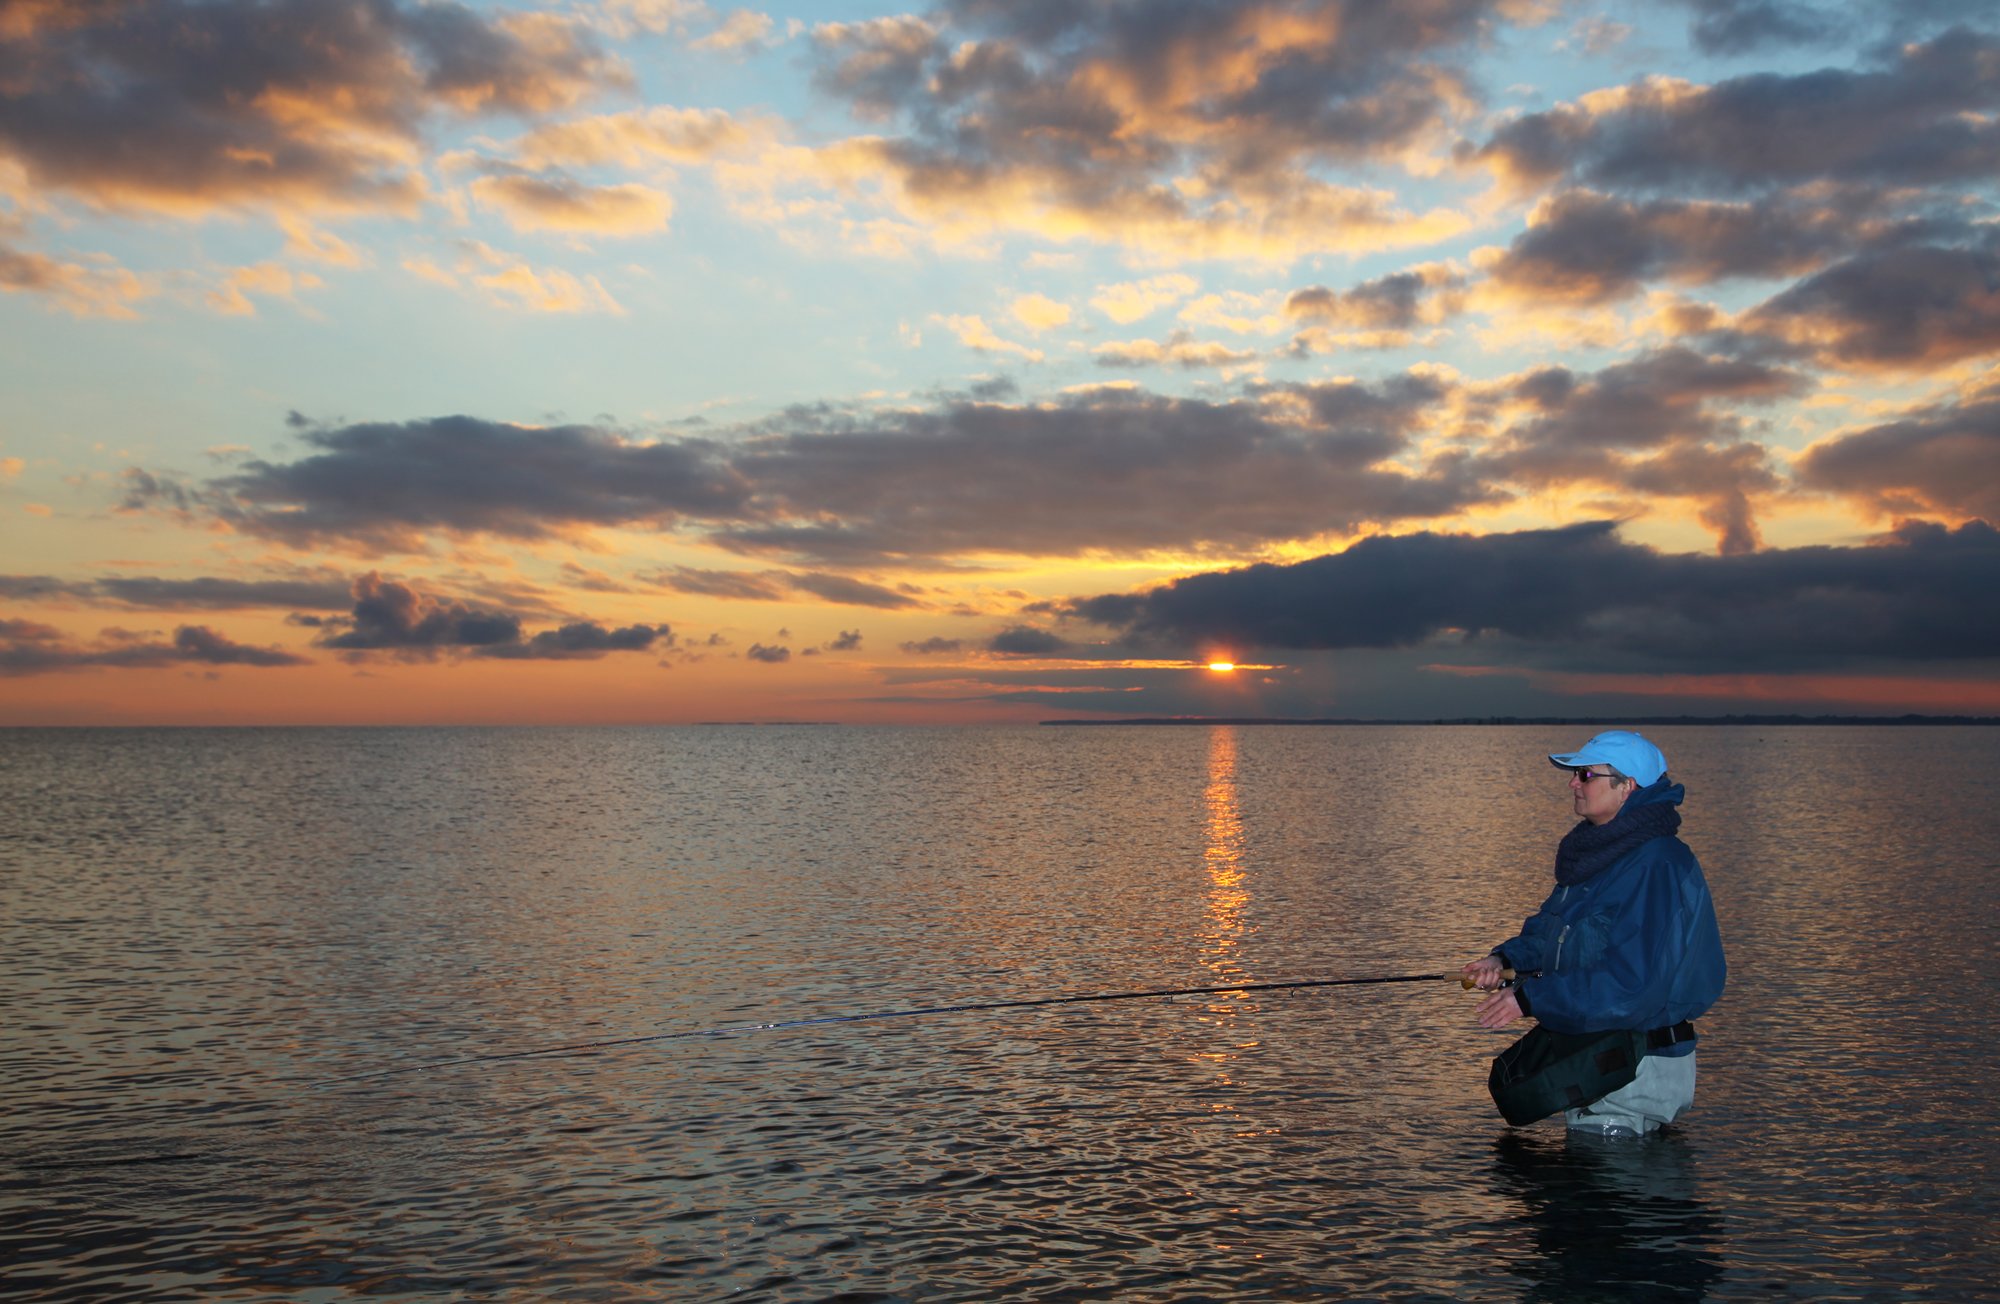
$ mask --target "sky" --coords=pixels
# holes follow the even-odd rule
[[[2000,11],[1987,0],[1645,0],[950,0],[920,8],[842,0],[737,8],[695,0],[561,0],[547,5],[363,0],[0,0],[0,724],[959,723],[1216,715],[1321,718],[2000,712]]]

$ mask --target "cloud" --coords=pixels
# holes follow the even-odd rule
[[[1742,324],[1816,353],[1827,365],[1888,370],[1928,369],[1971,358],[1983,358],[2000,351],[2000,239],[1989,238],[1972,248],[1950,248],[1926,245],[1862,253],[1784,290],[1746,315]]]
[[[1553,367],[1477,384],[1431,367],[1370,381],[1248,382],[1235,397],[1172,397],[1121,385],[1078,390],[1031,404],[951,395],[928,406],[875,409],[802,406],[741,427],[651,438],[594,426],[527,427],[460,416],[406,422],[300,427],[306,449],[294,460],[253,460],[196,483],[135,468],[128,472],[126,506],[218,520],[238,531],[298,546],[422,552],[438,539],[486,536],[535,541],[617,526],[669,531],[740,554],[788,558],[808,569],[776,575],[668,570],[654,581],[684,591],[762,600],[802,590],[836,601],[889,608],[914,602],[908,592],[848,580],[852,571],[996,557],[1210,552],[1241,555],[1296,541],[1450,517],[1472,508],[1576,489],[1692,498],[1730,547],[1756,546],[1750,504],[1783,488],[1745,413],[1809,391],[1809,377],[1779,366],[1674,347],[1588,373]]]
[[[255,316],[257,310],[250,293],[294,302],[299,291],[320,288],[324,283],[321,278],[309,272],[297,272],[273,261],[231,270],[220,287],[205,296],[209,306],[226,315]]]
[[[279,649],[241,644],[203,625],[180,625],[171,642],[154,642],[118,631],[107,631],[95,647],[78,647],[53,627],[23,620],[0,619],[0,676],[17,676],[96,668],[157,669],[181,665],[283,667],[310,664],[310,660]]]
[[[1122,341],[1098,346],[1092,351],[1099,366],[1126,368],[1170,366],[1185,370],[1241,366],[1256,361],[1261,355],[1255,350],[1237,350],[1213,341],[1198,341],[1187,331],[1175,331],[1164,343],[1148,339]]]
[[[768,646],[754,642],[745,654],[748,659],[766,664],[781,664],[789,660],[792,654],[789,647],[781,646]]]
[[[774,24],[770,16],[750,10],[736,10],[715,31],[693,43],[692,49],[731,53],[754,50],[768,44]]]
[[[574,562],[563,562],[561,569],[564,587],[592,592],[621,594],[633,592],[632,587],[613,578],[605,573],[582,566]]]
[[[1927,662],[2000,657],[2000,608],[1984,597],[2000,579],[2000,532],[1980,521],[1956,529],[1916,524],[1866,547],[1798,547],[1738,556],[1670,555],[1619,540],[1614,522],[1596,522],[1564,528],[1482,536],[1432,534],[1370,537],[1340,552],[1289,565],[1262,565],[1195,576],[1137,594],[1111,594],[1077,601],[1072,613],[1145,643],[1188,649],[1210,645],[1272,649],[1408,648],[1443,640],[1495,641],[1494,654],[1573,668],[1726,672],[1787,671],[1876,660]]]
[[[1034,331],[1042,331],[1065,325],[1071,320],[1072,312],[1069,306],[1037,293],[1017,297],[1010,305],[1010,312],[1021,324]]]
[[[754,573],[675,567],[643,578],[660,586],[693,595],[738,600],[775,602],[788,600],[798,594],[808,594],[837,604],[889,609],[919,607],[924,604],[909,594],[847,576],[820,572],[801,573],[773,570]]]
[[[17,250],[0,241],[0,290],[46,296],[54,305],[76,316],[131,320],[137,317],[132,305],[152,293],[146,283],[127,269],[102,264],[94,266],[59,261],[39,253]]]
[[[774,146],[783,130],[773,119],[740,118],[721,110],[654,106],[644,109],[541,124],[511,144],[507,153],[519,165],[535,171],[556,168],[585,168],[609,165],[638,168],[667,164],[701,164],[732,156],[754,156]]]
[[[15,600],[39,600],[47,598],[71,596],[71,583],[51,576],[13,575],[0,575],[0,599]]]
[[[886,118],[923,85],[926,63],[944,51],[939,32],[928,20],[915,16],[894,16],[849,23],[831,22],[814,27],[810,40],[821,59],[814,72],[815,88],[850,102],[867,117]]]
[[[892,610],[924,605],[908,594],[846,576],[822,573],[806,573],[787,576],[794,588],[834,603]]]
[[[1510,300],[1531,305],[1551,299],[1588,306],[1627,297],[1662,277],[1683,284],[1704,284],[1729,278],[1785,276],[1808,270],[1851,245],[1856,238],[1852,216],[1826,210],[1802,211],[1769,202],[1740,204],[1671,200],[1638,203],[1574,189],[1546,199],[1529,215],[1528,228],[1486,269],[1492,281]]]
[[[962,640],[939,637],[933,637],[922,641],[909,641],[899,644],[900,649],[906,653],[920,656],[943,655],[957,655],[964,646]]]
[[[357,268],[370,265],[367,256],[333,233],[316,228],[304,219],[295,215],[281,215],[277,222],[286,235],[285,250],[296,258],[342,268]]]
[[[1186,303],[1177,314],[1177,319],[1192,326],[1207,326],[1222,329],[1238,335],[1270,335],[1282,331],[1286,322],[1277,308],[1277,299],[1271,294],[1232,290],[1203,295]]]
[[[1364,282],[1342,293],[1318,285],[1293,292],[1285,302],[1285,315],[1308,324],[1293,338],[1292,351],[1301,355],[1345,348],[1396,348],[1413,343],[1418,328],[1439,325],[1460,314],[1466,303],[1467,276],[1446,263],[1428,263]]]
[[[591,186],[559,173],[537,175],[513,173],[476,178],[468,187],[476,202],[499,211],[516,231],[553,231],[581,234],[628,237],[666,231],[675,206],[670,195],[648,185],[633,183],[605,186]]]
[[[2000,78],[1993,70],[2000,35],[1961,29],[1897,49],[1878,69],[1855,71],[1828,68],[1800,74],[1758,73],[1705,86],[1657,77],[1512,121],[1499,129],[1483,148],[1471,152],[1517,186],[1536,187],[1563,180],[1604,191],[1753,197],[1819,183],[1872,188],[1986,181],[2000,169]]]
[[[907,219],[949,232],[1021,230],[1060,240],[1082,238],[1119,243],[1162,258],[1284,259],[1336,250],[1380,249],[1434,241],[1467,228],[1468,218],[1448,210],[1408,213],[1387,193],[1329,180],[1333,170],[1400,160],[1442,143],[1441,128],[1474,112],[1477,96],[1463,67],[1509,5],[1478,0],[1391,6],[1285,0],[1145,5],[1015,5],[959,0],[926,17],[822,25],[813,32],[816,87],[903,134],[858,139],[819,159],[828,180],[871,185]]]
[[[1710,55],[1738,55],[1771,48],[1826,44],[1841,35],[1850,22],[1839,13],[1814,5],[1785,0],[1675,0],[1691,11],[1690,34],[1697,48]]]
[[[600,312],[623,316],[624,310],[595,276],[580,277],[559,269],[535,268],[517,256],[476,241],[460,241],[451,269],[419,255],[404,260],[403,267],[419,278],[455,290],[477,292],[486,302],[512,310],[557,314]]]
[[[1733,553],[1754,550],[1760,542],[1752,508],[1753,499],[1781,488],[1764,446],[1747,439],[1738,407],[1766,405],[1807,392],[1812,382],[1797,373],[1770,365],[1700,354],[1682,347],[1654,350],[1584,378],[1559,367],[1543,368],[1500,383],[1485,395],[1518,409],[1518,417],[1470,456],[1469,473],[1529,488],[1598,485],[1649,499],[1680,497],[1699,501],[1698,518],[1716,532],[1721,550]]]
[[[674,567],[642,579],[685,594],[737,600],[777,602],[786,599],[790,587],[783,572],[770,571],[759,573],[708,570],[688,567]]]
[[[1900,419],[1822,441],[1805,451],[1795,468],[1799,481],[1807,487],[1841,495],[1878,513],[1890,515],[1942,515],[2000,521],[2000,390],[1990,388],[1963,402],[1920,408]]]
[[[827,644],[826,650],[837,652],[858,650],[862,641],[862,633],[858,630],[853,631],[841,631],[836,639]]]
[[[647,651],[658,645],[671,647],[676,639],[668,626],[635,625],[613,630],[589,621],[574,621],[524,638],[521,618],[514,613],[477,606],[458,598],[423,592],[411,585],[369,572],[353,581],[351,613],[344,619],[325,621],[317,645],[352,655],[387,653],[406,660],[430,660],[445,652],[488,658],[550,660],[596,659],[608,653]]]
[[[1557,50],[1568,53],[1580,52],[1590,56],[1600,56],[1615,50],[1629,40],[1634,32],[1630,25],[1599,16],[1586,16],[1578,21],[1571,34],[1558,43]]]
[[[646,444],[595,427],[523,427],[458,416],[416,422],[304,428],[301,434],[312,453],[292,463],[248,462],[231,474],[210,481],[197,494],[141,473],[128,480],[133,507],[165,501],[182,507],[203,505],[238,529],[304,546],[324,539],[372,547],[420,549],[425,531],[492,534],[523,539],[547,538],[573,527],[671,523],[683,515],[731,516],[744,509],[749,488],[706,440]]]
[[[1032,406],[959,401],[934,410],[851,414],[805,409],[766,424],[731,464],[775,511],[712,531],[711,540],[746,551],[786,552],[849,564],[1001,553],[1047,556],[1208,546],[1242,548],[1343,530],[1355,521],[1447,515],[1494,493],[1462,476],[1454,460],[1418,459],[1414,470],[1397,463],[1444,396],[1440,381],[1406,375],[1371,385],[1354,382],[1268,388],[1233,402],[1172,398],[1107,387]]]
[[[1091,298],[1091,304],[1118,325],[1128,325],[1193,295],[1199,288],[1199,283],[1188,275],[1175,273],[1139,281],[1102,286]]]
[[[1070,648],[1069,641],[1050,631],[1027,626],[1013,626],[993,636],[988,644],[988,650],[999,654],[1024,657],[1057,655]]]
[[[1217,403],[1099,389],[1030,408],[964,400],[933,410],[864,415],[815,409],[787,413],[729,441],[684,437],[647,442],[593,427],[522,427],[464,417],[301,430],[309,452],[293,462],[254,461],[193,487],[137,469],[128,474],[128,507],[213,515],[237,529],[304,547],[331,543],[376,550],[423,550],[430,535],[493,535],[534,540],[592,526],[695,527],[726,547],[859,562],[995,552],[1068,556],[1103,548],[1184,550],[1193,540],[1238,547],[1337,531],[1356,521],[1444,515],[1492,497],[1447,460],[1413,470],[1393,464],[1443,395],[1437,381],[1412,375],[1372,385],[1350,382],[1271,389],[1255,397]]]
[[[417,165],[425,126],[432,120],[498,113],[541,115],[628,80],[581,29],[549,14],[483,14],[448,0],[419,4],[390,0],[156,0],[152,3],[70,7],[62,21],[30,22],[0,36],[8,93],[0,102],[0,158],[20,166],[38,189],[105,208],[195,216],[251,207],[282,211],[412,211],[425,190]]]
[[[182,626],[177,629],[172,647],[174,659],[213,665],[243,665],[263,667],[290,666],[309,664],[309,660],[278,649],[256,647],[237,643],[205,626]]]
[[[954,334],[964,346],[982,352],[989,352],[1017,356],[1028,362],[1041,362],[1045,356],[1041,351],[1002,339],[979,316],[935,315],[931,319],[942,324]]]
[[[19,599],[68,599],[92,604],[120,606],[144,610],[235,610],[269,608],[343,611],[349,604],[349,584],[330,576],[294,579],[239,580],[209,577],[182,580],[147,577],[108,576],[88,581],[66,581],[47,576],[0,575],[0,597]]]
[[[661,34],[675,32],[692,22],[708,16],[710,9],[704,0],[599,0],[596,21],[615,37],[628,38],[638,30]]]
[[[1734,436],[1739,431],[1727,405],[1738,403],[1766,404],[1807,393],[1813,385],[1806,376],[1775,365],[1701,353],[1685,347],[1674,346],[1646,352],[1593,373],[1577,373],[1560,366],[1542,367],[1500,383],[1526,414],[1510,431],[1514,451],[1581,460],[1602,449],[1649,448],[1686,440]],[[1481,456],[1507,458],[1507,450],[1487,450]]]
[[[499,643],[480,646],[476,655],[500,659],[593,660],[613,652],[635,652],[673,646],[675,640],[669,626],[634,625],[613,630],[592,622],[573,622],[552,630],[539,632],[522,642]]]
[[[321,646],[348,652],[389,651],[428,659],[443,649],[474,649],[520,643],[522,632],[520,618],[507,613],[479,609],[454,599],[426,595],[409,585],[369,572],[353,582],[351,618],[319,639]]]

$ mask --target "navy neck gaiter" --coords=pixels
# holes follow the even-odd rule
[[[1571,885],[1583,882],[1623,858],[1626,854],[1654,838],[1675,835],[1682,821],[1677,807],[1684,793],[1680,785],[1661,783],[1633,794],[1613,819],[1599,826],[1582,820],[1560,841],[1555,858],[1555,875],[1558,885]]]

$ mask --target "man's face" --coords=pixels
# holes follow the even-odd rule
[[[1569,781],[1576,815],[1594,825],[1600,825],[1614,818],[1635,787],[1630,781],[1614,782],[1603,765],[1593,765],[1570,771]]]

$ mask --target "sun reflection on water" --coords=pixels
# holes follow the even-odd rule
[[[1249,981],[1238,953],[1249,928],[1245,916],[1250,897],[1244,867],[1244,826],[1237,787],[1237,737],[1235,728],[1219,727],[1211,732],[1208,756],[1208,779],[1204,794],[1205,822],[1204,863],[1209,882],[1206,910],[1207,927],[1203,935],[1201,953],[1205,965],[1219,981]]]
[[[1242,964],[1242,946],[1254,928],[1247,916],[1251,898],[1245,866],[1245,830],[1238,789],[1238,733],[1233,727],[1217,727],[1210,731],[1204,794],[1204,868],[1208,882],[1198,954],[1214,985],[1254,982],[1255,978]],[[1218,1028],[1233,1024],[1241,1003],[1249,999],[1246,993],[1214,995],[1206,1007],[1207,1021]],[[1229,1065],[1247,1046],[1213,1047],[1190,1058],[1215,1067],[1217,1086],[1230,1086]],[[1216,1112],[1228,1112],[1232,1107],[1224,1100],[1211,1105]]]

